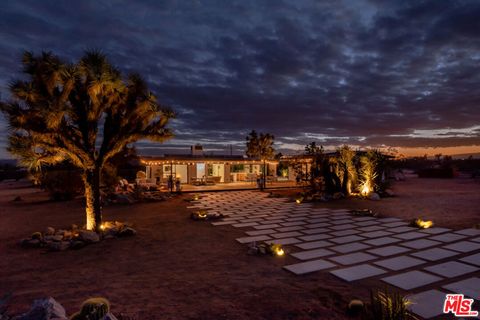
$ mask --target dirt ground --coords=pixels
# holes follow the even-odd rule
[[[318,272],[300,277],[282,270],[281,266],[297,261],[289,256],[281,258],[248,256],[244,247],[233,239],[244,235],[243,231],[226,226],[214,227],[207,223],[190,221],[186,203],[181,197],[165,202],[136,204],[128,206],[111,206],[104,208],[104,219],[132,222],[139,233],[134,238],[110,239],[77,251],[53,252],[46,253],[38,249],[21,249],[17,243],[20,239],[46,227],[64,228],[73,223],[83,225],[84,211],[81,201],[49,202],[43,192],[18,185],[0,184],[0,295],[12,292],[11,313],[27,311],[33,300],[45,296],[52,296],[65,306],[69,315],[75,312],[83,300],[92,296],[105,296],[112,304],[112,312],[132,319],[344,319],[346,305],[351,298],[357,297],[368,300],[369,289],[378,285],[378,281],[367,280],[351,284],[341,281],[327,273]],[[341,200],[319,206],[346,208],[370,208],[388,216],[408,218],[420,216],[434,220],[437,225],[459,228],[468,227],[480,222],[480,182],[472,180],[444,180],[411,179],[397,183],[393,188],[399,196],[375,202],[362,200]],[[12,202],[16,195],[22,196],[22,201]]]
[[[405,181],[394,182],[391,187],[396,197],[384,198],[380,201],[374,201],[352,198],[316,204],[323,207],[333,208],[370,209],[386,217],[397,217],[408,220],[420,217],[425,220],[433,220],[436,226],[456,229],[465,228],[470,228],[480,223],[480,179],[461,178],[453,179],[433,179],[418,178],[414,175],[409,175]],[[301,190],[291,190],[275,191],[277,193],[285,195],[289,194],[293,195]]]

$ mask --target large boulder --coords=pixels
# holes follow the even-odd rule
[[[13,318],[13,320],[68,320],[64,307],[51,297],[47,297],[49,298],[35,300],[30,310],[26,313],[19,316]]]
[[[63,240],[63,235],[59,234],[53,236],[51,236],[51,240],[54,241],[59,242]]]
[[[378,194],[374,192],[370,194],[369,194],[368,198],[371,200],[375,201],[379,201],[381,199],[379,195],[380,194]]]
[[[131,196],[124,194],[117,194],[116,197],[115,202],[119,204],[133,204],[135,202],[133,198]]]
[[[47,227],[45,231],[44,232],[45,235],[54,235],[55,233],[55,229],[52,227]]]
[[[79,239],[85,242],[89,243],[93,243],[101,241],[99,236],[96,232],[87,230],[83,230],[79,232]]]
[[[84,247],[87,244],[83,241],[77,240],[73,241],[72,241],[70,245],[71,248],[76,250]]]
[[[123,237],[136,235],[136,230],[130,227],[126,227],[121,230],[120,231],[118,234],[119,237]]]

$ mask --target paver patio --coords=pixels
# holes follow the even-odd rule
[[[321,208],[309,203],[297,204],[282,198],[268,198],[267,194],[253,191],[238,192],[208,193],[203,194],[200,200],[192,203],[191,209],[204,209],[222,214],[226,217],[221,221],[212,222],[212,225],[238,228],[244,230],[246,236],[237,239],[238,243],[247,244],[254,241],[279,243],[287,246],[287,253],[299,261],[296,264],[284,265],[284,269],[298,275],[315,272],[329,272],[344,281],[350,282],[373,277],[391,285],[411,292],[410,298],[416,302],[411,310],[426,319],[440,314],[436,307],[442,304],[446,293],[458,292],[479,300],[480,264],[480,230],[474,229],[454,230],[436,227],[422,230],[408,226],[408,222],[397,218],[384,218],[353,216],[346,210]],[[424,290],[425,285],[437,285],[436,289]]]
[[[407,298],[412,302],[410,309],[416,314],[428,319],[433,317],[438,316],[443,314],[443,305],[446,293],[436,290],[429,290],[417,294],[411,295]]]

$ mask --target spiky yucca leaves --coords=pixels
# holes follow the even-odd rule
[[[100,182],[103,167],[126,146],[141,139],[147,139],[161,142],[171,137],[171,132],[166,126],[173,113],[170,109],[160,105],[143,80],[137,75],[131,75],[123,79],[120,72],[108,62],[105,56],[98,52],[87,52],[76,64],[67,64],[51,53],[43,53],[39,56],[26,52],[22,61],[27,80],[14,81],[10,88],[12,100],[1,104],[1,110],[9,122],[9,151],[20,159],[23,165],[30,168],[37,168],[45,164],[53,164],[66,160],[83,170],[86,200],[87,230],[98,230],[101,223]]]
[[[408,309],[408,306],[412,303],[398,292],[390,292],[386,289],[383,291],[371,291],[370,296],[371,301],[364,318],[374,320],[418,320]]]
[[[361,165],[360,172],[360,183],[359,190],[361,194],[366,195],[372,192],[376,192],[383,191],[382,188],[384,188],[382,180],[382,172],[384,172],[386,165],[386,158],[379,150],[371,149],[373,150],[368,150],[366,154],[360,158]]]

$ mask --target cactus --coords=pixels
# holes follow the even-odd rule
[[[364,311],[364,304],[362,300],[356,299],[354,299],[350,301],[347,307],[347,314],[351,316],[356,316],[360,314]]]
[[[96,297],[94,298],[90,298],[83,302],[81,308],[80,312],[78,312],[71,316],[70,320],[100,320],[104,318],[109,312],[110,308],[110,304],[108,300],[102,297]]]
[[[31,236],[32,239],[35,239],[42,240],[43,237],[41,232],[34,232]]]

